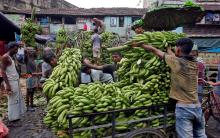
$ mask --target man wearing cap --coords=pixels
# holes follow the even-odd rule
[[[16,121],[20,119],[22,114],[25,112],[25,106],[24,101],[20,88],[19,79],[19,75],[16,69],[14,58],[18,50],[19,44],[18,44],[15,42],[10,42],[8,45],[7,50],[8,50],[6,54],[3,55],[2,60],[2,67],[1,65],[2,74],[5,84],[6,87],[5,88],[9,96],[8,97],[8,117],[9,121]]]
[[[144,32],[144,31],[143,27],[144,23],[143,19],[139,19],[141,20],[137,20],[133,23],[132,28],[132,30],[135,31],[136,34],[143,34]]]

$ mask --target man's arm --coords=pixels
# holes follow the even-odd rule
[[[213,86],[219,86],[220,85],[220,81],[215,83],[210,81],[207,82],[207,83]]]
[[[146,50],[153,53],[155,55],[161,58],[163,58],[165,53],[158,49],[150,45],[143,45],[139,46]]]
[[[103,70],[103,66],[100,66],[91,64],[91,63],[88,59],[84,59],[84,61],[83,61],[85,65],[92,69],[101,70]]]
[[[87,66],[93,69],[99,70],[103,70],[103,66],[101,66],[90,64],[86,64]]]
[[[2,67],[1,65],[2,75],[3,79],[6,85],[6,89],[7,91],[11,91],[11,88],[9,83],[8,78],[6,74],[6,69],[9,64],[10,64],[9,61],[8,57],[7,56],[3,56],[2,59]]]

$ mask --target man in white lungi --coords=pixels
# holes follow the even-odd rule
[[[25,107],[24,101],[20,88],[19,79],[19,75],[16,69],[14,58],[18,50],[19,45],[15,42],[10,42],[7,46],[8,53],[7,51],[7,53],[3,55],[2,60],[2,68],[1,66],[2,72],[2,76],[5,83],[5,88],[8,94],[8,120],[11,121],[16,121],[20,119],[21,119],[21,115],[24,114],[25,110],[26,110]]]

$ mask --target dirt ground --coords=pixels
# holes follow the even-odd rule
[[[7,120],[7,113],[4,114],[5,116],[4,122],[8,127],[10,129],[9,138],[57,138],[51,130],[43,124],[43,117],[45,116],[46,104],[46,100],[43,95],[41,91],[38,91],[35,95],[34,105],[35,104],[38,106],[35,108],[35,112],[26,112],[25,114],[20,121],[12,124],[15,126],[10,126],[9,122]],[[211,117],[208,123],[208,127],[206,127],[206,131],[208,138],[218,138],[220,134],[220,123],[219,123],[212,118]],[[25,98],[26,92],[25,79],[21,79],[21,89],[24,96]],[[3,101],[0,101],[1,104],[4,103],[4,107],[6,108],[5,111],[7,111],[7,104],[5,103],[4,102],[7,102],[7,99],[3,99],[5,100]]]
[[[35,93],[35,95],[34,104],[38,106],[34,108],[35,110],[35,112],[26,112],[22,118],[22,119],[17,122],[13,123],[13,124],[8,122],[7,119],[7,113],[4,114],[4,122],[7,127],[8,125],[9,130],[10,130],[9,134],[9,138],[56,138],[56,136],[52,133],[50,129],[45,126],[43,122],[43,117],[45,116],[46,104],[46,100],[41,92],[42,91],[39,91]],[[25,99],[26,91],[25,78],[20,80],[21,90]]]

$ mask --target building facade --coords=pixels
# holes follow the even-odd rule
[[[73,5],[64,0],[1,0],[0,3],[0,10],[10,10],[27,9],[31,9],[32,6],[38,8],[36,9],[40,9],[57,8],[73,8],[77,7]]]
[[[68,9],[60,8],[54,8],[50,9],[43,9],[36,11],[36,13],[37,23],[41,25],[43,29],[44,34],[54,34],[63,26],[70,32],[76,31],[82,29],[86,23],[87,27],[88,25],[88,30],[92,30],[93,29],[93,25],[92,24],[91,19],[95,17],[102,20],[104,23],[106,27],[106,31],[113,32],[119,34],[120,37],[127,37],[128,34],[133,35],[134,33],[135,32],[131,31],[131,26],[134,21],[141,18],[145,13],[147,9],[125,8],[95,8],[91,9],[75,8]],[[31,11],[29,10],[12,10],[14,11],[6,10],[8,11],[3,11],[7,17],[17,24],[17,25],[21,26],[25,19],[26,18],[30,17]]]

